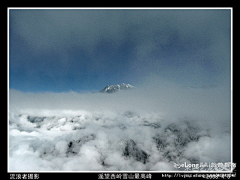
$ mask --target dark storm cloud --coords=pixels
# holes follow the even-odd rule
[[[144,44],[150,47],[151,43],[155,45],[168,45],[178,40],[184,46],[190,47],[187,43],[197,46],[206,45],[210,45],[230,31],[229,21],[230,15],[230,10],[149,10],[133,9],[129,10],[125,9],[94,9],[88,10],[84,9],[72,10],[71,9],[65,10],[58,9],[52,10],[43,9],[33,10],[26,10],[11,10],[14,27],[21,37],[25,39],[30,44],[42,49],[55,48],[59,47],[62,49],[74,46],[90,48],[92,50],[102,40],[112,41],[114,45],[118,45],[126,40],[135,42],[140,49]],[[227,35],[225,38],[229,38]]]
[[[138,76],[150,72],[167,76],[179,76],[187,79],[191,76],[195,77],[198,82],[205,76],[212,77],[212,82],[227,75],[229,76],[230,70],[230,10],[222,9],[139,9],[30,9],[26,10],[22,9],[18,10],[14,9],[10,11],[10,24],[12,37],[20,39],[27,48],[36,56],[44,54],[56,54],[58,58],[52,59],[42,59],[42,65],[46,61],[51,65],[57,66],[59,73],[65,73],[70,71],[75,72],[73,64],[77,63],[81,63],[85,60],[85,65],[87,73],[99,70],[105,70],[119,65],[119,55],[123,56],[124,62],[133,76]],[[72,58],[72,54],[77,52],[88,57],[88,61],[82,58]],[[35,60],[33,59],[29,60],[25,59],[26,62]],[[125,55],[127,51],[128,56]]]

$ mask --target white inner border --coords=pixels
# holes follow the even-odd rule
[[[7,120],[7,124],[9,124],[9,10],[14,9],[135,9],[133,10],[140,9],[189,9],[187,10],[194,9],[227,9],[231,10],[231,163],[233,163],[233,9],[232,7],[218,8],[219,7],[211,8],[193,8],[195,7],[187,8],[157,8],[153,7],[149,8],[141,8],[135,7],[123,8],[113,7],[111,8],[107,7],[95,8],[97,7],[75,8],[62,8],[34,7],[29,8],[21,7],[23,8],[15,7],[8,7],[7,16],[8,17],[7,22],[7,66],[8,64],[7,71],[8,78],[7,81],[7,88],[8,94],[7,101],[8,99],[7,105],[8,109]],[[12,173],[23,172],[29,172],[27,173],[33,172],[31,173],[45,172],[56,173],[54,172],[63,173],[69,173],[69,172],[73,173],[82,172],[99,173],[103,172],[110,173],[125,173],[123,172],[132,173],[183,173],[230,173],[233,171],[35,171],[37,172],[29,171],[9,171],[9,158],[8,159],[7,163],[8,165],[8,172]],[[7,151],[8,157],[9,157],[9,147],[7,147]],[[8,131],[8,146],[9,144],[9,128]]]

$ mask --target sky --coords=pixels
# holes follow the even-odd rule
[[[99,91],[107,85],[114,84],[128,83],[138,87],[151,77],[164,79],[182,86],[200,87],[213,86],[230,86],[231,78],[231,9],[134,9],[9,9],[9,88],[26,92],[64,92],[68,91],[85,92],[94,92]]]

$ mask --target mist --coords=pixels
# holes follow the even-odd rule
[[[47,92],[43,93],[28,93],[15,90],[9,90],[9,171],[16,171],[115,171],[179,171],[174,167],[174,163],[219,162],[231,162],[231,90],[222,85],[206,87],[184,87],[156,76],[151,76],[133,89],[110,94],[106,93],[78,93],[73,91],[58,93]]]

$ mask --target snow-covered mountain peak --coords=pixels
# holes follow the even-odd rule
[[[129,84],[121,83],[123,84],[117,85],[108,85],[103,89],[99,92],[102,92],[107,93],[111,93],[116,92],[122,90],[131,89],[135,88],[135,87]]]

